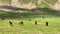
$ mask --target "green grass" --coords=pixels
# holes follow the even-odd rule
[[[19,14],[19,11],[21,11],[20,9],[17,13],[13,12],[1,12],[3,11],[0,12],[0,34],[60,34],[60,12],[55,11],[53,10],[45,9],[41,11],[36,10],[34,11],[35,10],[27,11],[28,12],[23,11],[22,13],[20,12]],[[23,26],[18,24],[20,21],[24,21],[24,25]],[[9,20],[11,20],[13,22],[13,26],[10,26],[9,22],[8,24]],[[45,23],[47,20],[49,22],[49,26],[46,26]],[[34,22],[35,21],[39,22],[38,23],[38,25],[35,25]],[[6,20],[2,20],[1,18],[4,17],[5,19]],[[32,19],[32,21],[29,21],[29,19]],[[46,17],[44,19],[41,17]]]
[[[10,4],[11,0],[0,0],[0,3],[5,4]]]
[[[60,33],[60,25],[59,21],[60,23],[60,18],[56,18],[52,17],[53,18],[44,18],[46,19],[39,18],[30,18],[32,19],[31,23],[29,20],[28,22],[28,18],[24,19],[23,18],[24,24],[23,26],[22,26],[17,23],[20,23],[18,22],[22,20],[16,19],[18,20],[14,19],[6,19],[4,21],[0,19],[0,34],[6,34],[4,33],[9,34],[15,34],[13,33],[17,34],[15,33],[20,34],[41,34],[39,33],[44,34],[56,34]],[[8,22],[10,20],[13,22],[13,26],[10,26]],[[34,25],[34,21],[37,20],[38,21],[38,25]],[[45,24],[46,20],[49,22],[49,26],[46,26]]]

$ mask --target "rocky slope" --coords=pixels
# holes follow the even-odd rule
[[[58,10],[60,10],[60,0],[58,0],[58,1],[53,7],[53,9]]]
[[[52,2],[55,0],[49,1],[51,0],[38,0],[37,3],[38,7],[52,7],[53,9],[58,10],[60,9],[60,0],[55,1],[57,0],[54,1],[56,2]],[[37,6],[34,4],[30,2],[26,4],[25,3],[23,4],[20,3],[19,0],[11,0],[10,2],[6,1],[8,2],[4,5],[10,5],[14,7],[27,8],[27,9],[36,8]],[[2,4],[1,1],[1,0],[0,1],[0,5],[2,5],[5,3]]]

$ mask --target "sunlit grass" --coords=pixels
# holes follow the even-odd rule
[[[31,17],[32,21],[29,21],[29,19],[25,20],[26,19],[21,20],[24,21],[24,25],[22,26],[23,25],[19,25],[19,21],[20,23],[21,19],[16,20],[12,19],[5,19],[4,21],[0,19],[0,34],[2,32],[4,34],[4,33],[9,34],[7,33],[11,34],[15,33],[20,34],[41,34],[39,33],[44,34],[58,34],[60,31],[60,27],[59,23],[60,25],[59,21],[60,23],[60,18],[56,18],[52,17],[54,18],[44,18],[46,19],[41,18],[32,18]],[[10,20],[11,20],[13,24],[13,26],[9,26],[11,25],[7,22]],[[49,26],[46,26],[45,24],[46,20],[49,22]],[[38,25],[36,25],[35,26],[34,21],[38,21]]]

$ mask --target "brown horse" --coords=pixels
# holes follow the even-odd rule
[[[24,22],[22,20],[20,23],[19,21],[19,26],[21,24],[22,26]]]
[[[35,21],[35,25],[37,25],[37,21]]]
[[[46,26],[48,26],[48,22],[46,22]]]
[[[12,27],[13,26],[11,21],[9,21],[9,23]]]

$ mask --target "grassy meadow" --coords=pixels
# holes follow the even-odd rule
[[[6,12],[0,11],[0,34],[60,34],[60,12],[58,11],[47,9],[43,9],[39,10],[17,10],[10,12]],[[22,21],[25,23],[23,25],[19,25],[19,22]],[[47,27],[45,24],[46,21],[48,21],[49,25]],[[13,26],[10,26],[9,21],[12,21]],[[36,20],[38,24],[36,26],[34,23]],[[6,19],[2,20],[3,16],[5,18]],[[31,19],[31,21],[28,20]],[[45,17],[44,19],[42,18]]]

